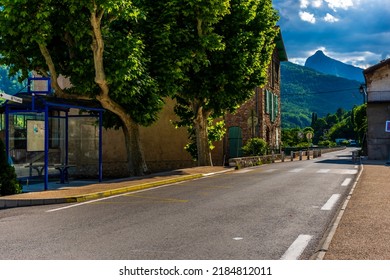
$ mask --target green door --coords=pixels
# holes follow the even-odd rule
[[[243,142],[242,139],[242,132],[241,128],[236,126],[237,127],[230,127],[229,130],[229,139],[228,137],[229,143],[229,156],[230,158],[241,157],[242,155],[242,150],[241,150]]]

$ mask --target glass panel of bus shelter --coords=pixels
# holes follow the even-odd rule
[[[18,178],[33,178],[37,181],[42,181],[44,173],[45,151],[45,126],[44,113],[9,113],[9,152]],[[66,150],[65,142],[66,134],[66,127],[65,129],[66,119],[59,113],[50,112],[51,116],[49,119],[49,148],[48,152],[49,168],[49,175],[59,173],[54,168],[50,168],[55,164],[60,164],[65,162]]]
[[[75,165],[75,168],[70,168],[69,172],[73,177],[83,179],[96,179],[99,171],[99,126],[98,117],[92,116],[81,115],[77,116],[69,116],[69,146],[68,153],[70,165]]]
[[[16,171],[17,177],[22,177],[41,176],[43,171],[44,155],[44,114],[36,113],[10,113],[9,116],[9,153]]]

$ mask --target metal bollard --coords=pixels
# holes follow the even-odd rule
[[[283,150],[281,153],[281,161],[284,162],[285,160],[285,155]]]
[[[294,156],[294,152],[292,150],[291,152],[291,161],[293,161]]]

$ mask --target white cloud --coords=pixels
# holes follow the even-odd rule
[[[322,6],[323,2],[323,0],[300,0],[300,9],[306,9],[310,6],[315,7],[313,8],[318,8]]]
[[[323,2],[323,0],[315,0],[312,2],[312,6],[315,8],[320,8],[322,6]]]
[[[316,18],[315,18],[314,14],[308,13],[309,12],[304,12],[300,11],[299,14],[300,17],[302,21],[304,21],[314,24],[316,22]]]
[[[339,20],[339,19],[328,13],[327,13],[325,17],[324,18],[325,21],[328,22],[332,23],[340,21]]]
[[[309,0],[300,0],[300,8],[303,9],[307,8],[309,5]]]
[[[358,2],[355,0],[325,0],[326,3],[327,1],[329,8],[330,8],[335,11],[339,8],[346,10],[347,10],[351,7],[353,7],[355,3],[353,2]]]

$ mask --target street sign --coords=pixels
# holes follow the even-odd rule
[[[23,99],[18,97],[13,96],[8,94],[2,93],[0,93],[0,98],[4,98],[4,99],[12,101],[18,103],[23,103]]]
[[[386,125],[385,130],[386,132],[390,132],[390,121],[386,121]]]

